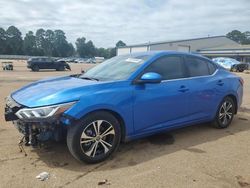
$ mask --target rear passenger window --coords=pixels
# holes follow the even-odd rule
[[[192,57],[186,57],[187,68],[189,73],[191,77],[201,76],[210,75],[210,73],[207,62],[204,60],[198,58]]]
[[[206,64],[208,64],[209,72],[211,76],[215,71],[216,69],[216,65],[213,64],[209,62]]]
[[[52,59],[50,58],[46,58],[45,61],[48,62],[52,62]]]
[[[171,57],[167,56],[169,57],[164,57],[160,58],[154,62],[145,69],[145,72],[155,72],[159,74],[163,77],[163,80],[168,80],[181,78],[185,77],[185,75],[183,69],[183,61],[181,57],[179,57],[175,56]]]

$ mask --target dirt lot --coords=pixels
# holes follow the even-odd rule
[[[161,135],[135,141],[121,145],[117,153],[110,159],[102,163],[94,165],[89,165],[78,162],[70,155],[65,144],[61,143],[55,143],[50,148],[36,149],[26,147],[27,156],[20,152],[17,144],[21,136],[13,126],[12,123],[5,122],[3,117],[4,111],[4,98],[12,91],[28,83],[41,78],[57,75],[63,75],[75,73],[80,73],[81,69],[87,69],[90,65],[71,64],[72,71],[59,72],[53,71],[31,72],[26,69],[24,61],[15,62],[15,70],[12,72],[6,72],[0,71],[0,187],[93,187],[198,187],[250,187],[250,74],[242,73],[239,75],[245,80],[244,100],[240,111],[235,118],[231,126],[227,129],[219,130],[212,128],[208,125],[198,125],[178,130]],[[50,178],[46,181],[42,182],[34,178],[43,171],[50,172]],[[104,185],[98,185],[98,182],[105,180],[109,181]]]

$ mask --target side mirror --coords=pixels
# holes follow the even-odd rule
[[[136,80],[136,83],[140,84],[147,83],[160,83],[162,80],[162,76],[160,74],[153,72],[150,72],[143,74],[139,80]]]

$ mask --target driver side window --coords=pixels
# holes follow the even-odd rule
[[[185,77],[185,75],[183,59],[182,57],[174,56],[165,56],[167,57],[162,57],[158,59],[147,67],[144,72],[145,73],[150,72],[154,72],[159,74],[162,76],[163,80],[169,80],[183,78]]]

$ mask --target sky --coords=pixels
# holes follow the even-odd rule
[[[97,47],[113,47],[118,40],[122,40],[128,45],[140,43],[184,39],[221,35],[224,35],[230,31],[236,29],[243,31],[250,31],[250,0],[0,0],[0,27],[7,29],[8,26],[13,25],[19,28],[23,35],[29,30],[34,31],[40,28],[49,29],[62,29],[66,34],[68,41],[75,43],[76,38],[84,37],[88,40],[92,40]]]

